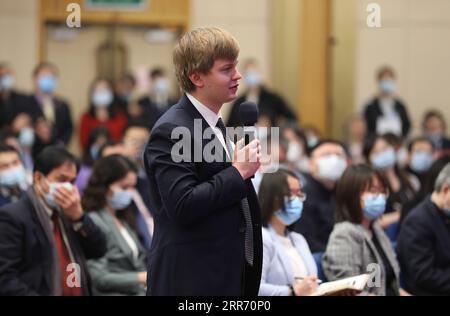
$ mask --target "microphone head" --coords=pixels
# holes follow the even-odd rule
[[[241,103],[239,110],[240,120],[242,125],[245,126],[254,126],[256,123],[258,119],[258,110],[257,105],[253,102],[248,101]]]

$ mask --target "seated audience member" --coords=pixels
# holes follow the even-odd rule
[[[136,166],[138,170],[138,174],[136,188],[133,192],[133,208],[135,212],[137,232],[141,242],[148,251],[150,249],[154,226],[153,219],[150,208],[151,208],[149,191],[150,193],[150,184],[144,169],[143,158],[143,153],[147,142],[150,136],[150,130],[145,120],[135,120],[130,122],[124,133],[123,142],[127,152],[127,156]]]
[[[0,62],[0,130],[17,125],[18,117],[21,114],[23,107],[27,100],[27,97],[23,94],[19,92],[14,89],[15,81],[13,72],[10,66],[6,63]]]
[[[92,171],[92,167],[96,160],[100,158],[99,154],[101,147],[108,143],[110,140],[110,135],[108,129],[101,127],[99,127],[92,130],[88,140],[88,147],[84,150],[82,158],[82,163],[76,181],[76,185],[81,195],[82,195],[84,190],[87,185],[90,176]]]
[[[366,120],[360,115],[357,114],[350,117],[346,122],[344,126],[345,144],[349,152],[349,155],[353,164],[363,163],[364,161],[363,150],[364,142],[367,132]]]
[[[63,147],[64,145],[62,144],[54,137],[52,129],[52,124],[43,117],[37,118],[35,123],[34,128],[35,137],[33,145],[31,149],[32,156],[34,159],[47,147],[52,146],[56,146]]]
[[[370,163],[373,168],[381,173],[387,180],[387,187],[390,194],[387,201],[386,210],[385,214],[380,219],[380,225],[385,229],[389,227],[390,225],[398,223],[401,215],[402,206],[409,201],[413,199],[415,192],[413,186],[409,180],[407,174],[398,167],[396,163],[396,153],[394,147],[385,136],[375,136],[371,135],[366,138],[364,148],[364,155],[368,163]]]
[[[387,65],[378,70],[377,77],[379,89],[379,93],[365,106],[364,115],[366,121],[369,134],[373,134],[382,135],[388,133],[392,133],[398,136],[405,138],[408,136],[411,126],[407,108],[399,98],[395,94],[395,83],[396,77],[393,69]]]
[[[435,159],[435,154],[434,145],[432,141],[428,138],[424,137],[419,137],[411,140],[408,146],[408,157],[407,162],[406,171],[409,176],[411,184],[413,184],[416,192],[418,192],[423,185],[425,180],[427,177],[429,170],[433,163]]]
[[[282,127],[280,132],[282,137],[287,140],[288,146],[286,155],[286,159],[289,165],[290,169],[295,171],[297,173],[304,172],[309,173],[309,161],[307,155],[307,141],[306,136],[298,124],[294,121],[290,121]]]
[[[42,142],[46,144],[68,145],[72,136],[73,130],[72,118],[69,104],[65,101],[55,95],[58,83],[58,70],[55,65],[45,62],[39,64],[34,70],[33,74],[34,94],[28,98],[24,112],[30,115],[35,125],[41,122],[47,122],[49,131],[42,134]],[[41,133],[40,126],[35,126],[37,137]]]
[[[18,201],[24,194],[24,190],[26,190],[28,186],[26,173],[17,150],[13,147],[0,143],[0,207],[10,203]]]
[[[435,183],[434,192],[413,209],[403,222],[400,232],[398,242],[398,254],[404,280],[406,290],[416,295],[450,295],[450,162],[443,169],[438,176]]]
[[[334,222],[335,199],[334,194],[335,186],[347,166],[347,156],[342,144],[333,140],[322,140],[311,149],[309,153],[311,174],[304,176],[305,184],[303,190],[309,196],[305,202],[302,217],[294,226],[294,230],[305,237],[312,252],[322,252],[325,250],[329,236],[333,228]]]
[[[107,240],[107,252],[102,258],[88,260],[88,267],[91,277],[94,295],[145,295],[146,273],[145,254],[133,229],[134,223],[133,219],[125,220],[132,214],[128,209],[131,204],[137,177],[137,170],[131,161],[121,155],[112,155],[101,159],[95,163],[91,177],[82,199],[83,207],[89,212],[89,216],[100,228]]]
[[[399,266],[395,254],[388,237],[379,225],[377,221],[384,212],[388,192],[387,185],[381,174],[375,171],[369,165],[361,164],[349,166],[338,183],[336,190],[336,223],[330,236],[326,250],[322,260],[323,269],[328,280],[335,280],[367,273],[372,273],[370,282],[379,282],[379,286],[368,286],[365,290],[366,294],[395,296],[399,294]]]
[[[423,135],[431,139],[435,146],[435,147],[439,154],[443,153],[450,154],[450,139],[446,135],[447,130],[446,126],[446,122],[444,117],[441,112],[435,110],[431,110],[426,113],[423,120],[422,125],[422,129]]]
[[[33,177],[33,186],[28,189],[24,197],[17,202],[7,205],[0,209],[0,295],[57,295],[72,296],[89,295],[90,291],[89,278],[87,273],[85,258],[97,258],[104,255],[106,248],[105,236],[89,217],[85,215],[81,206],[79,193],[72,184],[75,180],[77,172],[75,157],[64,149],[53,147],[48,147],[36,158]]]
[[[307,196],[301,191],[300,182],[293,172],[281,169],[273,173],[264,175],[258,195],[261,206],[263,225],[262,231],[263,241],[263,265],[259,295],[268,296],[300,296],[312,294],[317,286],[317,268],[313,257],[306,241],[302,235],[290,231],[288,227],[297,221],[302,215],[303,203]]]
[[[27,181],[31,182],[33,170],[34,163],[33,158],[31,154],[31,147],[24,145],[24,137],[29,145],[29,141],[34,142],[34,133],[33,129],[26,129],[26,136],[21,132],[18,137],[17,134],[7,129],[2,130],[0,133],[0,143],[3,143],[12,147],[18,152],[23,165],[26,171],[27,177]]]
[[[129,103],[132,98],[134,91],[136,87],[136,80],[132,73],[126,73],[120,77],[115,83],[114,88],[114,92],[115,103],[124,114],[127,110]]]
[[[303,125],[303,130],[307,140],[307,148],[310,149],[315,147],[323,138],[323,136],[321,132],[316,126],[312,125]]]
[[[168,110],[170,106],[174,105],[178,101],[171,96],[171,90],[170,82],[166,75],[165,71],[161,68],[156,68],[151,70],[149,75],[150,83],[150,89],[149,94],[138,101],[139,106],[143,109],[144,116],[148,122],[150,130],[152,129],[157,120]]]
[[[86,150],[88,146],[88,139],[90,134],[93,129],[100,127],[106,128],[108,130],[113,141],[120,141],[122,137],[123,131],[127,124],[127,118],[124,112],[122,112],[114,102],[114,97],[111,84],[108,80],[102,79],[97,79],[92,84],[90,90],[90,101],[88,111],[82,115],[80,122],[80,142],[83,150]]]
[[[403,221],[413,208],[414,208],[420,203],[429,195],[433,194],[435,182],[438,176],[441,171],[450,161],[450,155],[448,156],[443,156],[435,161],[429,170],[425,179],[423,185],[419,191],[412,200],[403,205],[401,216],[401,223]]]
[[[231,107],[230,114],[226,126],[234,127],[241,126],[239,112],[240,104],[246,101],[250,101],[256,103],[259,108],[257,126],[266,126],[270,127],[275,126],[280,126],[286,122],[284,121],[296,120],[296,115],[283,98],[278,94],[270,90],[264,85],[261,73],[260,74],[258,63],[252,59],[248,59],[243,66],[243,77],[246,87],[246,91],[234,101]]]

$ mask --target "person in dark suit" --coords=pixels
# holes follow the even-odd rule
[[[0,295],[56,295],[72,296],[89,295],[90,290],[85,258],[97,258],[103,256],[106,250],[106,240],[101,231],[88,216],[85,216],[81,206],[79,192],[71,185],[75,181],[77,170],[75,157],[64,149],[55,147],[48,147],[36,158],[33,177],[34,182],[21,200],[3,207],[0,211]]]
[[[277,126],[281,126],[286,121],[296,120],[296,116],[284,99],[281,96],[274,92],[269,90],[263,83],[260,73],[258,70],[256,61],[251,59],[247,61],[244,67],[244,78],[247,89],[244,95],[241,96],[233,102],[227,125],[235,127],[242,125],[239,116],[239,108],[240,104],[246,101],[254,101],[258,106],[259,114],[258,121],[258,125],[266,127]]]
[[[364,115],[367,125],[368,133],[380,135],[388,133],[393,133],[398,136],[407,137],[411,128],[411,124],[407,109],[403,102],[394,95],[395,91],[395,72],[390,66],[384,66],[378,71],[377,76],[379,87],[379,94],[366,105],[364,111]]]
[[[0,130],[6,127],[16,127],[18,133],[22,127],[20,122],[16,122],[16,118],[21,112],[27,99],[26,95],[19,92],[14,89],[14,78],[13,73],[10,67],[5,63],[0,63]]]
[[[441,112],[437,110],[431,110],[424,114],[422,125],[422,129],[423,135],[429,138],[433,143],[439,155],[450,155],[450,139],[446,136],[447,130],[445,118]]]
[[[405,285],[405,289],[414,295],[450,295],[450,174],[450,162],[442,170],[436,180],[434,192],[423,200],[405,219],[401,227],[398,240],[397,250]]]
[[[144,154],[145,167],[150,183],[152,209],[155,227],[151,250],[149,256],[147,290],[147,295],[238,296],[242,295],[256,296],[259,290],[262,264],[262,244],[260,210],[256,194],[250,179],[260,166],[260,140],[254,140],[244,147],[241,140],[234,151],[219,112],[223,104],[235,99],[241,75],[236,68],[239,49],[237,41],[227,32],[217,28],[199,28],[185,34],[174,49],[173,58],[177,77],[185,95],[160,118],[153,129]],[[204,154],[199,160],[196,153],[203,153],[211,143],[215,152],[213,159]],[[210,133],[210,139],[200,139],[200,132]],[[171,137],[181,130],[189,134],[182,137]],[[181,154],[178,142],[186,142]]]
[[[54,95],[58,82],[58,71],[55,65],[46,62],[38,64],[33,72],[33,79],[35,90],[34,94],[28,97],[27,103],[24,112],[30,115],[34,123],[44,120],[49,124],[51,130],[50,139],[46,136],[41,135],[38,131],[39,127],[35,127],[36,130],[37,142],[42,142],[46,144],[57,143],[64,145],[68,145],[70,141],[73,131],[73,125],[69,103]]]

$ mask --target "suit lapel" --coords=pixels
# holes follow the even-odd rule
[[[201,120],[202,135],[200,135],[202,139],[202,155],[204,154],[203,151],[209,142],[214,142],[215,150],[220,148],[221,154],[220,152],[221,161],[214,163],[219,163],[223,164],[222,169],[231,166],[231,162],[227,162],[225,150],[219,140],[215,134],[209,139],[203,137],[205,131],[209,126],[208,122],[204,118],[201,114],[184,94],[180,101],[180,107],[186,111],[192,116],[193,120]],[[198,142],[198,140],[194,138],[194,147],[196,142]],[[204,162],[204,156],[202,160]]]

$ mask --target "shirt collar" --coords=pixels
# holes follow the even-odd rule
[[[210,127],[215,128],[220,117],[220,114],[217,114],[213,111],[203,104],[193,96],[190,94],[186,93],[187,97],[194,106],[200,113],[202,116],[206,121]]]

